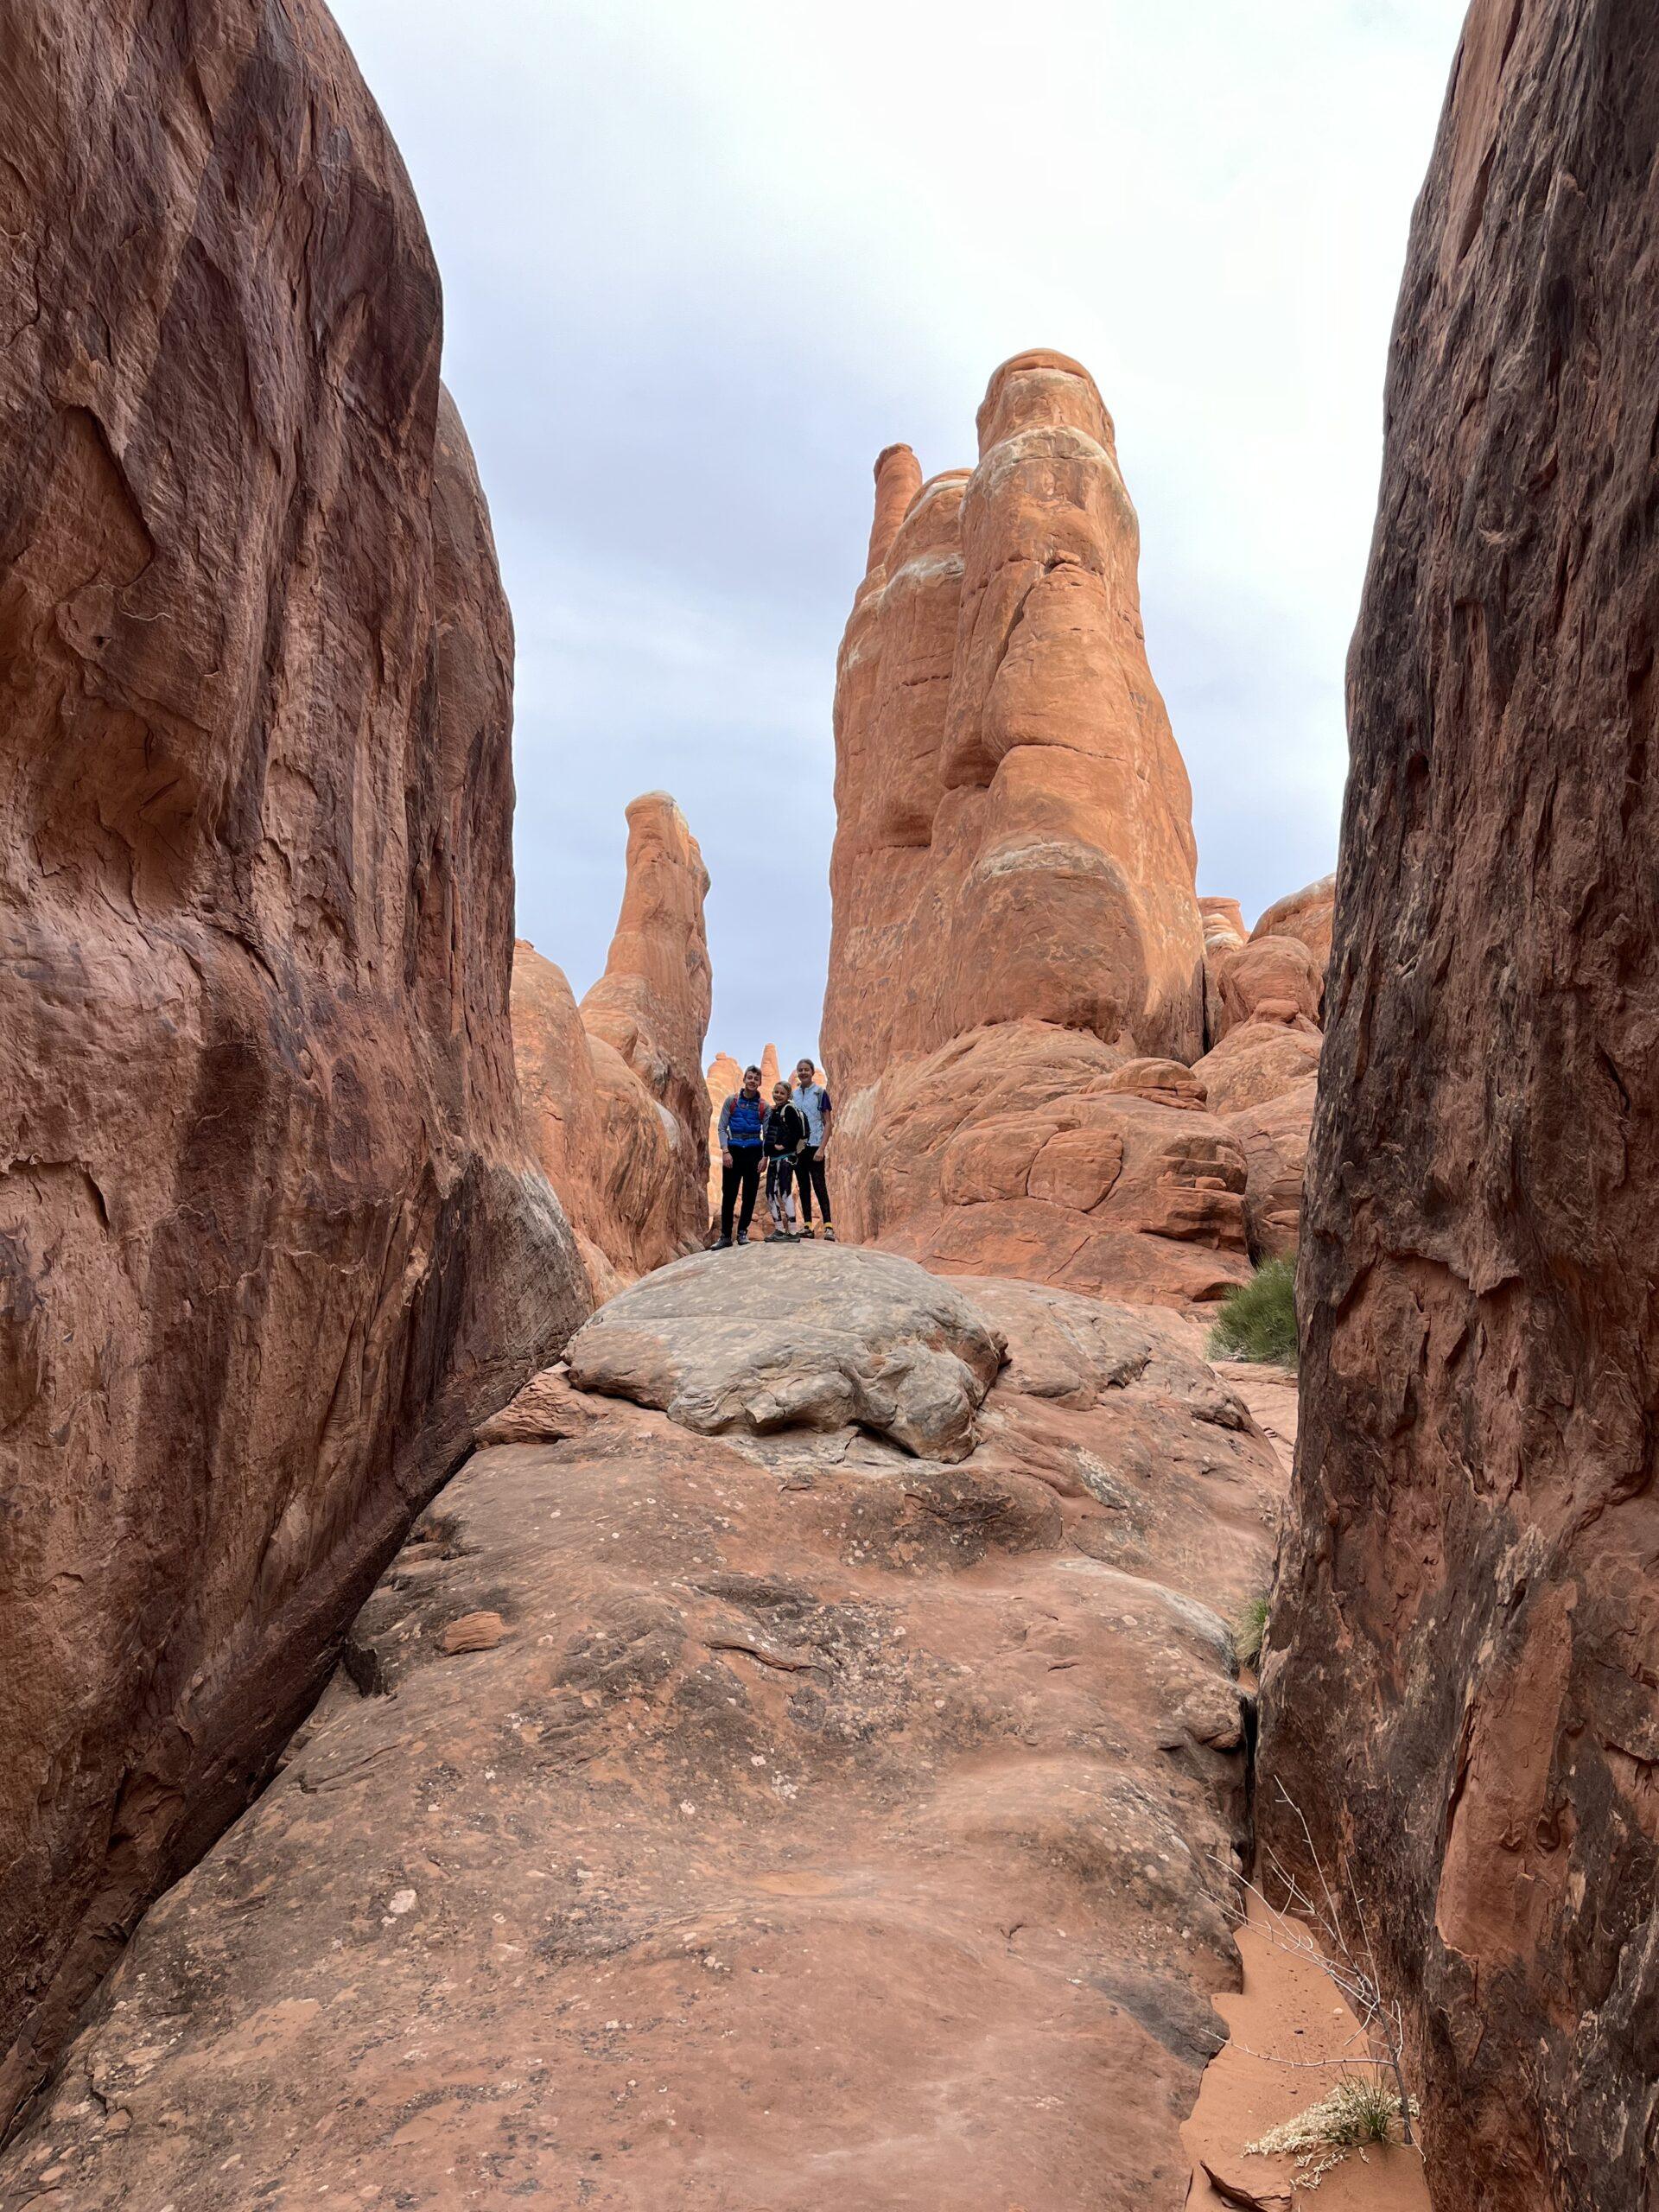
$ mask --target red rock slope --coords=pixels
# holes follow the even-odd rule
[[[1389,373],[1381,515],[1350,670],[1353,767],[1344,823],[1324,1083],[1313,1150],[1302,1273],[1306,1329],[1296,1522],[1270,1637],[1267,1768],[1300,1796],[1326,1847],[1345,1834],[1414,2018],[1425,2078],[1431,2188],[1440,2212],[1605,2212],[1652,2204],[1659,2164],[1659,1501],[1654,1488],[1659,1336],[1652,1287],[1659,1233],[1659,1008],[1655,577],[1659,575],[1659,45],[1649,11],[1616,0],[1482,0],[1471,12],[1412,238]]]
[[[525,1121],[544,1168],[576,1229],[596,1295],[700,1245],[706,1229],[707,1113],[700,1061],[710,1005],[710,970],[702,914],[709,879],[696,842],[671,798],[652,792],[629,805],[626,887],[605,972],[578,1007],[562,969],[523,940],[514,949],[512,1020]]]
[[[0,2114],[35,2082],[56,2038],[147,1899],[203,1850],[263,1781],[380,1567],[485,1414],[561,1343],[586,1306],[569,1230],[518,1147],[507,1006],[512,913],[511,627],[467,438],[439,384],[439,281],[400,160],[329,18],[308,0],[65,7],[24,0],[8,10],[0,94],[8,250],[0,264],[9,428],[0,454],[0,1400],[8,1465],[0,1576]]]
[[[1224,1618],[1266,1575],[1277,1470],[1230,1393],[1148,1318],[1023,1284],[942,1283],[893,1256],[815,1245],[693,1256],[619,1295],[575,1341],[569,1377],[539,1378],[398,1556],[358,1624],[353,1681],[340,1679],[270,1791],[150,1916],[79,2037],[53,2102],[0,2165],[0,2204],[105,2212],[239,2212],[254,2204],[372,2203],[432,2212],[528,2201],[608,2212],[900,2212],[1097,2205],[1177,2212],[1187,2180],[1179,2129],[1216,2036],[1211,1995],[1237,1985],[1224,1869],[1245,1832],[1244,1711]]]

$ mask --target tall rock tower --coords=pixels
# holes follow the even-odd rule
[[[1145,654],[1137,588],[1138,524],[1116,464],[1112,423],[1091,378],[1075,360],[1040,350],[1017,355],[995,372],[979,413],[979,465],[925,481],[908,447],[890,447],[879,459],[869,560],[840,652],[836,705],[837,833],[831,870],[835,911],[823,1049],[837,1107],[836,1168],[854,1228],[945,1266],[1007,1259],[1007,1249],[938,1233],[954,1201],[936,1166],[976,1098],[1035,1109],[1147,1056],[1188,1064],[1205,1051],[1205,933],[1196,895],[1189,783]],[[1052,1278],[1111,1217],[1060,1223],[1105,1203],[1100,1176],[1124,1133],[1103,1107],[1095,1168],[1012,1223],[1033,1273]],[[1235,1161],[1202,1112],[1201,1088],[1189,1109],[1129,1141],[1147,1176],[1233,1196]],[[1171,1285],[1185,1298],[1235,1279],[1215,1253],[1243,1245],[1230,1209],[1197,1203],[1196,1225],[1160,1218],[1139,1198],[1120,1225],[1201,1248],[1171,1256]],[[1032,1203],[1028,1160],[967,1198]],[[1100,1288],[1116,1273],[1098,1245],[1071,1281]],[[896,1128],[912,1159],[893,1160]],[[930,1063],[948,1051],[955,1077]]]
[[[521,1102],[542,1164],[577,1231],[592,1287],[602,1298],[625,1279],[662,1266],[701,1243],[707,1225],[708,1095],[699,1064],[710,1011],[711,975],[702,910],[709,880],[697,843],[673,798],[660,791],[636,798],[626,810],[629,832],[624,894],[604,973],[577,1006],[563,970],[522,940],[516,947],[512,971],[512,1019]]]

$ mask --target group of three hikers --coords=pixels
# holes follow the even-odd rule
[[[762,1071],[753,1065],[744,1071],[741,1089],[725,1100],[717,1122],[722,1167],[721,1230],[715,1249],[732,1246],[736,1213],[736,1244],[747,1246],[764,1161],[767,1208],[774,1236],[786,1239],[813,1236],[813,1198],[817,1196],[825,1239],[835,1242],[823,1154],[830,1133],[833,1109],[830,1095],[809,1058],[798,1063],[794,1084],[776,1083],[769,1106],[761,1097]]]

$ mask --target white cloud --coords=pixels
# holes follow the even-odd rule
[[[643,788],[674,789],[709,858],[717,1013],[710,1047],[807,1043],[823,983],[832,814],[829,710],[835,648],[863,556],[870,463],[881,444],[906,438],[929,470],[972,460],[974,409],[995,362],[1029,344],[1058,346],[1090,365],[1115,414],[1124,472],[1141,515],[1147,645],[1193,780],[1203,888],[1234,892],[1251,911],[1332,865],[1343,772],[1342,679],[1375,503],[1385,348],[1405,240],[1463,10],[1452,0],[1052,0],[1039,11],[976,0],[475,0],[466,26],[439,0],[338,0],[337,13],[402,144],[445,274],[448,372],[479,452],[518,627],[519,924],[584,986],[601,963],[620,887],[624,804]]]

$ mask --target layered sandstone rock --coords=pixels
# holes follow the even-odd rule
[[[1311,954],[1321,980],[1329,963],[1334,923],[1336,876],[1329,875],[1274,903],[1262,914],[1251,933],[1252,939],[1293,937],[1303,944]]]
[[[710,1005],[710,972],[703,918],[708,878],[697,845],[672,798],[658,791],[630,804],[626,875],[621,910],[604,974],[577,1007],[563,971],[521,940],[515,950],[512,992],[515,1052],[526,1121],[546,1172],[580,1235],[596,1297],[702,1243],[706,1224],[707,1091],[698,1070]]]
[[[702,1404],[740,1357],[770,1363],[816,1424],[853,1377],[859,1423],[713,1436],[545,1376],[500,1424],[518,1440],[478,1454],[396,1559],[356,1624],[353,1679],[341,1675],[259,1804],[152,1913],[83,2028],[51,2107],[0,2164],[0,2202],[219,2212],[273,2203],[550,2204],[780,2212],[1180,2202],[1187,2169],[1178,2133],[1215,2039],[1211,1995],[1236,1986],[1225,1871],[1247,1840],[1246,1704],[1224,1624],[1267,1573],[1277,1469],[1232,1395],[1148,1317],[1021,1284],[938,1284],[897,1260],[819,1246],[690,1259],[604,1309],[608,1387],[646,1398],[664,1358]],[[953,1344],[976,1440],[965,1458],[934,1458],[872,1367],[885,1338],[921,1347],[940,1328]],[[762,1316],[804,1295],[816,1317],[795,1370],[780,1338],[752,1352],[681,1332],[684,1302],[713,1269]]]
[[[1205,942],[1205,1036],[1211,1043],[1220,1037],[1226,1025],[1222,1008],[1219,971],[1222,964],[1233,952],[1242,950],[1249,938],[1239,902],[1232,899],[1205,896],[1198,899]]]
[[[1323,1034],[1315,1024],[1301,1015],[1274,1014],[1261,1014],[1229,1030],[1224,1038],[1192,1065],[1192,1073],[1205,1087],[1208,1103],[1214,1111],[1224,1116],[1273,1099],[1317,1073]]]
[[[1350,670],[1353,767],[1345,810],[1325,1058],[1312,1154],[1301,1277],[1306,1336],[1295,1519],[1271,1630],[1266,1767],[1300,1802],[1329,1860],[1344,1839],[1388,1975],[1408,2006],[1423,2088],[1431,2189],[1444,2212],[1594,2212],[1653,2201],[1658,2065],[1659,1726],[1659,1502],[1654,1489],[1659,998],[1653,579],[1659,564],[1656,245],[1659,244],[1659,47],[1646,14],[1614,0],[1480,0],[1471,12],[1410,248],[1389,383],[1382,509]]]
[[[677,1124],[673,1140],[680,1168],[671,1194],[670,1217],[682,1240],[695,1240],[701,1221],[701,1166],[705,1122],[702,1053],[710,1012],[712,980],[702,911],[709,881],[698,847],[673,798],[658,791],[634,800],[626,810],[629,829],[624,898],[603,974],[581,1001],[581,1018],[591,1039],[610,1045]]]
[[[1248,1277],[1245,1153],[1195,1096],[1175,1103],[1153,1082],[1141,1092],[1116,1086],[1124,1058],[1087,1033],[1029,1022],[985,1027],[902,1071],[902,1079],[866,1090],[838,1118],[830,1157],[836,1191],[858,1242],[876,1242],[944,1273],[1004,1273],[1084,1292],[1182,1306],[1215,1300]],[[872,1162],[862,1173],[849,1173],[848,1160]]]
[[[1247,939],[1236,901],[1205,899],[1208,1050],[1192,1069],[1211,1108],[1249,1163],[1245,1206],[1248,1247],[1253,1262],[1292,1255],[1298,1247],[1301,1186],[1314,1103],[1314,1081],[1321,1047],[1325,969],[1334,901],[1333,879],[1327,878],[1270,906]]]
[[[1317,1023],[1321,1007],[1324,976],[1306,944],[1298,938],[1287,935],[1257,935],[1239,949],[1224,954],[1217,963],[1215,972],[1220,1002],[1217,1040],[1260,1013],[1281,1020],[1297,1018]]]
[[[548,1187],[519,1152],[507,1006],[512,915],[511,627],[466,435],[439,385],[439,282],[400,160],[328,16],[309,1],[73,10],[24,0],[8,12],[3,79],[8,434],[0,454],[0,1254],[7,1533],[0,1552],[1,2114],[35,2084],[55,2040],[150,1897],[195,1859],[257,1789],[327,1675],[362,1595],[484,1416],[560,1344],[587,1306],[570,1237]]]
[[[934,1058],[968,1050],[979,1076],[1007,1084],[1022,1050],[1033,1052],[1028,1087],[1050,1099],[1056,1037],[1084,1039],[1095,1073],[1143,1054],[1190,1062],[1205,1046],[1205,937],[1195,893],[1188,783],[1143,652],[1136,582],[1138,526],[1116,466],[1110,420],[1090,379],[1075,361],[1036,352],[998,369],[980,412],[980,463],[918,486],[908,448],[890,448],[879,463],[870,569],[859,590],[841,653],[836,706],[837,833],[832,869],[835,914],[823,1049],[839,1109],[831,1165],[851,1229],[962,1266],[1052,1265],[1025,1238],[996,1243],[988,1225],[938,1217],[937,1157],[977,1096],[938,1084]],[[1082,1248],[1090,1230],[1072,1221],[1043,1230],[1045,1246]],[[1205,1243],[1179,1193],[1171,1204],[1176,1239]],[[1186,1296],[1192,1275],[1185,1252],[1166,1294]],[[1192,1134],[1182,1122],[1167,1139],[1181,1153]]]
[[[1254,1262],[1292,1256],[1299,1249],[1302,1188],[1317,1093],[1316,1079],[1312,1076],[1220,1117],[1220,1124],[1244,1155],[1247,1169],[1244,1205],[1248,1248]]]

